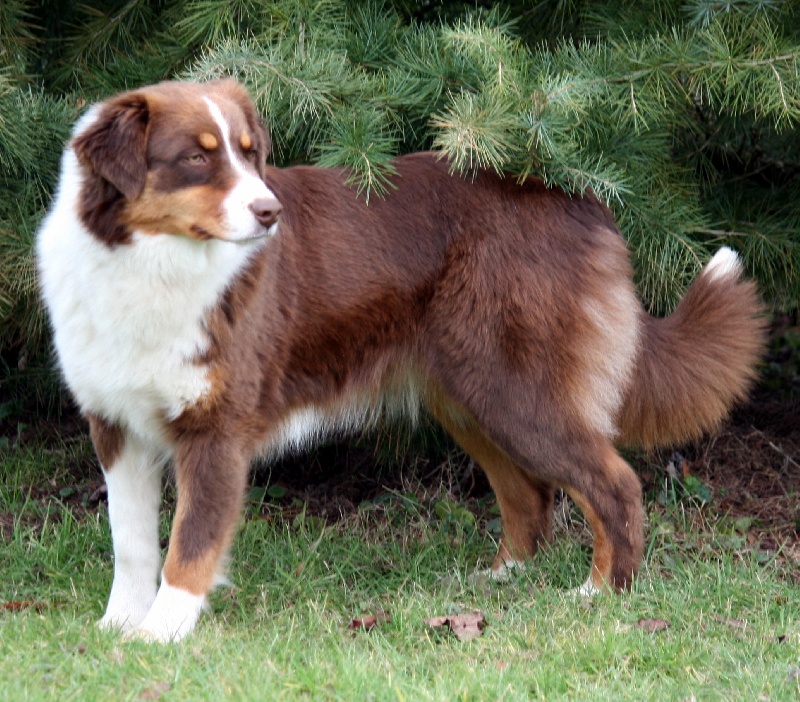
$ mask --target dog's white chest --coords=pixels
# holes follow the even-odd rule
[[[142,435],[160,439],[164,420],[176,417],[187,407],[202,398],[211,390],[207,367],[198,361],[209,344],[203,320],[255,249],[225,242],[199,242],[172,236],[135,235],[133,244],[110,248],[95,240],[80,224],[71,205],[58,202],[41,229],[39,240],[39,266],[43,293],[53,321],[55,343],[64,375],[81,408],[117,422]]]
[[[143,435],[157,434],[163,419],[176,417],[188,405],[202,398],[209,390],[206,367],[196,361],[208,344],[202,326],[203,310],[195,306],[173,308],[170,303],[180,303],[182,295],[144,283],[135,286],[130,278],[121,276],[117,279],[93,280],[87,291],[71,290],[74,299],[73,312],[56,331],[56,343],[64,373],[82,408],[127,425]]]

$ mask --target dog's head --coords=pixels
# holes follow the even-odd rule
[[[83,171],[81,216],[93,234],[111,245],[126,241],[132,233],[179,235],[201,240],[246,241],[274,233],[281,209],[280,203],[262,180],[270,147],[270,139],[245,89],[233,80],[221,80],[202,84],[167,82],[122,94],[98,105],[79,128],[71,144]]]

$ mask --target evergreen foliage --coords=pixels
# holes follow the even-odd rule
[[[366,198],[386,196],[393,155],[431,147],[445,152],[465,178],[476,168],[492,168],[518,177],[533,174],[577,194],[590,187],[614,209],[634,256],[640,291],[651,311],[666,313],[705,260],[723,243],[741,252],[768,299],[781,308],[797,308],[800,295],[800,6],[781,0],[590,1],[586,0],[488,3],[328,0],[128,0],[122,3],[109,0],[5,0],[0,7],[0,295],[0,353],[7,364],[44,355],[46,340],[35,291],[32,257],[33,235],[55,181],[58,156],[72,123],[86,103],[126,88],[172,77],[204,79],[231,74],[246,82],[272,132],[276,164],[307,162],[350,168],[349,182]]]

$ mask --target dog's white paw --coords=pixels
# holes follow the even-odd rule
[[[501,583],[507,583],[512,578],[512,570],[526,568],[527,564],[523,561],[510,560],[512,561],[505,561],[496,568],[490,568],[476,571],[470,575],[468,581],[472,584],[478,584],[489,581]]]
[[[154,601],[156,596],[155,584],[145,587],[139,585],[138,587],[120,586],[120,579],[115,579],[104,616],[96,623],[101,629],[125,632],[135,628],[144,620]]]
[[[582,585],[577,588],[572,589],[568,591],[569,594],[578,597],[591,598],[603,591],[596,586],[590,576]]]
[[[97,626],[101,629],[111,631],[127,632],[135,628],[145,618],[147,611],[142,612],[108,611],[97,622]]]
[[[123,642],[132,642],[155,643],[167,644],[172,642],[173,638],[163,638],[156,632],[140,627],[135,628],[124,631],[121,638]]]
[[[164,578],[152,606],[143,619],[137,626],[124,630],[124,641],[136,640],[155,643],[167,643],[180,641],[193,631],[201,613],[206,607],[206,598],[172,586]]]

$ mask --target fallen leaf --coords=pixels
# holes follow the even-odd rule
[[[376,625],[390,622],[391,618],[389,614],[379,609],[375,615],[369,615],[364,617],[352,619],[350,623],[347,627],[347,630],[358,630],[371,631]]]
[[[479,612],[435,617],[424,620],[427,624],[435,628],[448,627],[457,638],[462,641],[474,639],[481,635],[486,625],[486,621],[484,615]]]
[[[670,622],[666,620],[653,618],[646,618],[638,620],[637,626],[649,633],[654,633],[665,630],[671,626]]]
[[[366,631],[370,631],[377,624],[378,620],[377,616],[373,615],[368,615],[361,618],[353,618],[347,627],[348,630],[358,630],[362,629]]]

